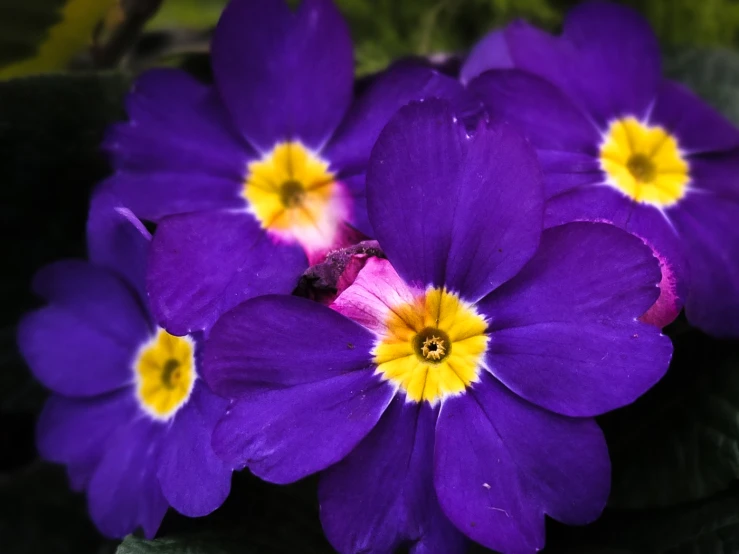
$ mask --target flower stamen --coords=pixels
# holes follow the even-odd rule
[[[606,175],[608,183],[636,202],[649,204],[659,208],[666,208],[680,201],[686,193],[690,181],[689,166],[679,148],[677,138],[661,127],[648,125],[632,117],[627,117],[612,122],[600,147],[600,165]]]

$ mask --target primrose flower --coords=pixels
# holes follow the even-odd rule
[[[426,67],[399,65],[378,76],[364,93],[353,102],[354,72],[352,46],[347,26],[330,0],[304,0],[294,14],[284,1],[231,0],[217,25],[212,44],[213,87],[199,83],[182,71],[154,70],[140,77],[126,103],[130,121],[114,127],[105,141],[117,173],[102,186],[115,194],[137,217],[159,223],[153,242],[149,289],[156,318],[171,332],[181,334],[208,328],[222,312],[259,293],[290,293],[304,270],[331,249],[349,245],[372,232],[367,221],[363,179],[369,152],[381,128],[398,108],[414,99],[457,94],[462,88],[455,80]]]
[[[659,325],[671,322],[684,305],[689,322],[716,336],[739,336],[739,225],[739,131],[685,88],[662,77],[659,45],[647,22],[629,8],[597,1],[575,7],[566,19],[561,37],[554,37],[521,21],[487,37],[474,49],[462,72],[462,79],[483,102],[490,114],[518,124],[535,146],[544,174],[547,202],[545,227],[582,219],[610,221],[647,241],[661,260],[663,275],[661,298],[645,319]]]
[[[503,553],[529,553],[544,547],[544,514],[566,523],[579,525],[597,518],[609,493],[610,465],[605,440],[593,416],[632,402],[665,373],[673,347],[657,328],[637,320],[659,296],[660,264],[643,241],[609,224],[576,222],[542,231],[543,203],[540,175],[532,147],[510,127],[481,122],[471,137],[446,101],[429,100],[402,108],[382,132],[372,152],[367,178],[368,216],[388,260],[372,257],[330,307],[298,297],[273,295],[251,299],[222,316],[208,338],[204,354],[204,377],[216,391],[236,399],[213,433],[214,450],[234,467],[247,467],[258,476],[274,483],[288,483],[324,469],[319,488],[321,519],[330,542],[341,553],[389,552],[404,544],[413,552],[464,552],[467,537]]]
[[[43,459],[67,465],[73,489],[86,490],[92,519],[103,534],[110,537],[123,537],[141,526],[148,537],[154,536],[169,505],[188,516],[201,516],[212,512],[225,500],[230,490],[231,470],[214,454],[210,442],[213,428],[226,409],[227,401],[213,394],[199,375],[201,336],[173,336],[156,324],[147,307],[144,283],[150,236],[127,209],[114,209],[114,203],[104,195],[95,199],[88,223],[89,262],[73,260],[57,262],[38,272],[33,287],[49,304],[26,316],[19,326],[19,346],[34,375],[53,392],[44,408],[37,426],[37,446]]]

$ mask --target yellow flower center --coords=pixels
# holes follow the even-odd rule
[[[486,321],[471,305],[463,301],[455,294],[442,289],[431,288],[410,303],[392,307],[385,322],[387,331],[375,347],[373,354],[380,374],[404,390],[408,398],[416,402],[427,401],[432,404],[448,396],[462,393],[472,383],[477,380],[487,346]]]
[[[158,419],[168,419],[188,400],[196,377],[194,363],[194,343],[187,337],[176,337],[160,329],[155,337],[142,348],[135,363],[137,379],[137,395],[142,406],[149,414]]]
[[[243,194],[262,227],[283,237],[300,241],[309,250],[315,250],[331,246],[336,231],[337,223],[343,214],[335,206],[340,187],[328,168],[329,164],[308,150],[299,142],[292,141],[277,144],[272,151],[259,160],[249,163]]]
[[[682,156],[676,139],[662,127],[649,127],[631,116],[612,122],[600,149],[600,159],[601,167],[608,177],[609,183],[634,200],[661,208],[670,206],[678,202],[686,193],[690,180],[688,163]]]

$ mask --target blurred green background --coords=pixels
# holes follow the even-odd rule
[[[574,0],[338,0],[337,3],[350,22],[356,45],[357,70],[360,75],[377,71],[399,56],[462,52],[485,32],[518,17],[524,17],[537,24],[549,28],[556,28],[567,8],[578,3]],[[4,0],[0,4],[0,77],[16,76],[41,71],[62,69],[89,44],[92,34],[100,19],[104,19],[103,31],[115,27],[126,10],[140,10],[158,4],[159,0]],[[732,0],[625,0],[648,18],[665,46],[715,46],[734,47],[739,41],[739,2]],[[164,0],[159,10],[145,25],[146,31],[173,38],[168,53],[202,50],[208,42],[193,40],[198,34],[213,27],[226,0]],[[44,48],[44,41],[49,41],[54,45]]]

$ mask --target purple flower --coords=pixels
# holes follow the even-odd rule
[[[230,491],[231,470],[212,451],[211,437],[214,426],[225,411],[228,402],[212,393],[199,374],[201,339],[197,336],[174,337],[156,325],[147,307],[144,282],[150,238],[143,226],[125,209],[114,209],[113,201],[105,195],[95,198],[88,223],[88,246],[90,261],[60,261],[41,270],[34,280],[34,290],[49,303],[26,317],[20,323],[18,339],[21,351],[36,378],[52,391],[37,424],[37,445],[42,458],[66,465],[74,489],[87,491],[91,517],[104,536],[122,537],[141,526],[148,537],[154,536],[169,505],[188,516],[204,516],[219,507]]]
[[[181,71],[153,70],[140,78],[127,102],[129,122],[115,126],[105,141],[117,173],[104,184],[138,217],[160,223],[154,241],[148,286],[155,315],[170,332],[181,334],[208,328],[222,312],[250,297],[267,293],[290,293],[304,270],[331,249],[347,245],[372,232],[367,220],[364,193],[364,175],[369,152],[380,130],[398,108],[413,99],[457,94],[462,88],[455,80],[421,66],[396,66],[377,78],[365,93],[353,102],[354,67],[348,27],[330,0],[304,0],[294,14],[283,0],[264,1],[234,0],[227,6],[215,31],[212,46],[213,86],[202,85]]]
[[[367,177],[369,219],[388,259],[371,258],[330,308],[298,297],[271,295],[249,300],[224,315],[213,328],[204,353],[204,376],[214,390],[236,399],[214,432],[213,447],[225,461],[274,483],[288,483],[324,469],[319,488],[322,524],[332,545],[342,553],[386,552],[410,542],[412,553],[463,552],[466,537],[507,553],[533,553],[544,545],[544,514],[569,524],[584,524],[599,516],[609,491],[610,465],[604,436],[592,417],[634,401],[663,375],[671,358],[672,344],[656,327],[636,320],[657,300],[660,274],[658,261],[644,242],[610,224],[572,223],[542,231],[543,196],[534,150],[511,128],[482,122],[470,136],[446,102],[432,99],[402,108],[383,130],[373,150]]]
[[[675,319],[684,304],[689,321],[703,330],[719,336],[739,336],[739,258],[735,254],[739,246],[739,131],[682,86],[662,78],[659,45],[647,22],[629,8],[595,1],[578,6],[567,17],[561,37],[554,37],[521,21],[485,38],[472,52],[462,71],[462,80],[483,101],[491,114],[518,124],[536,148],[543,170],[547,202],[545,227],[582,219],[609,221],[644,239],[659,256],[663,269],[662,296],[645,319],[661,326]],[[497,69],[473,78],[491,67]]]

